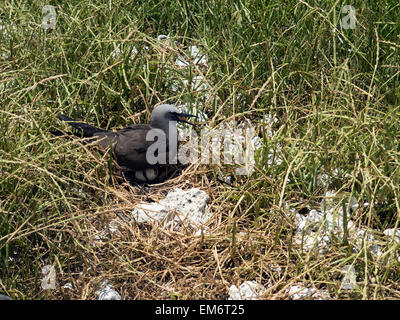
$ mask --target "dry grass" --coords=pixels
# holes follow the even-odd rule
[[[226,299],[230,285],[254,280],[266,287],[264,299],[288,299],[286,289],[295,284],[328,290],[333,299],[396,299],[400,298],[398,244],[386,240],[381,232],[388,228],[398,227],[400,207],[400,151],[399,142],[400,68],[398,2],[368,3],[358,0],[353,4],[357,10],[357,29],[349,30],[339,29],[342,4],[338,2],[298,1],[233,1],[232,7],[221,1],[111,1],[92,0],[91,5],[75,0],[57,5],[57,28],[46,32],[40,28],[41,10],[46,1],[4,1],[0,5],[0,16],[9,33],[0,32],[0,73],[0,290],[18,299],[95,299],[100,282],[107,279],[124,299]],[[103,128],[118,128],[147,121],[152,108],[159,103],[187,104],[206,113],[213,128],[234,119],[258,124],[266,114],[278,117],[273,138],[258,128],[263,144],[254,173],[249,176],[234,176],[232,167],[193,164],[166,182],[143,187],[129,185],[109,156],[74,139],[52,136],[48,131],[63,128],[55,115],[62,113]],[[321,256],[316,250],[302,250],[294,241],[295,215],[318,207],[328,189],[337,192],[340,201],[351,196],[368,205],[355,211],[351,218],[357,225],[371,228],[381,245],[383,254],[379,260],[365,248],[357,251],[352,240],[333,238],[328,252]],[[185,190],[195,187],[202,189],[210,196],[209,210],[213,213],[208,225],[210,232],[197,237],[188,229],[173,231],[160,224],[137,225],[128,219],[136,203],[162,200],[175,186]],[[357,271],[357,289],[350,292],[341,290],[342,266],[353,264]],[[49,264],[55,266],[57,283],[55,290],[42,290],[41,285],[41,267]],[[186,49],[196,44],[208,58],[208,65],[196,65]],[[196,91],[189,85],[195,76],[202,76],[207,84],[205,91]],[[118,226],[118,231],[106,234],[101,242],[95,240],[111,223]],[[174,63],[183,53],[189,63],[184,69]],[[282,161],[272,164],[267,161],[271,149]],[[156,41],[159,34],[169,34],[171,43]],[[230,184],[220,182],[222,175],[234,177]],[[324,175],[331,179],[329,186],[321,184]],[[69,281],[74,290],[61,288]],[[132,57],[134,47],[139,52]]]

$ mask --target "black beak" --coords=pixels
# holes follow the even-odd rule
[[[199,118],[195,115],[182,113],[175,113],[176,117],[176,121],[181,122],[182,122],[192,125],[196,125],[193,123],[189,122],[185,120],[185,118],[192,117]]]

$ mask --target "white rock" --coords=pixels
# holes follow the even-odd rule
[[[320,254],[323,254],[327,252],[331,241],[330,237],[333,235],[341,239],[344,235],[345,227],[344,229],[343,212],[342,208],[335,209],[333,206],[329,206],[325,212],[318,211],[313,209],[306,215],[295,214],[295,219],[297,226],[294,240],[297,245],[301,245],[303,250],[310,251],[314,249],[318,249]],[[357,232],[357,228],[353,221],[352,222],[348,216],[347,221],[347,228],[348,236],[351,237]],[[372,247],[371,250],[379,250],[376,247]]]
[[[276,134],[276,130],[272,130],[272,126],[277,122],[278,122],[278,118],[269,114],[265,114],[262,121],[266,127],[265,130],[267,136],[272,137]]]
[[[194,231],[194,236],[199,237],[203,235],[204,234],[209,235],[210,233],[210,229],[206,226],[202,226],[204,227],[198,227],[198,229]]]
[[[190,46],[188,50],[191,58],[196,65],[207,65],[208,63],[207,59],[205,55],[201,53],[197,46]],[[181,56],[179,56],[174,63],[180,67],[187,67],[191,64],[190,63],[186,61],[185,57]]]
[[[72,191],[76,192],[77,193],[83,198],[87,199],[87,196],[85,192],[82,192],[84,191],[80,188],[72,187]]]
[[[331,177],[327,174],[325,173],[321,173],[323,174],[320,174],[317,180],[317,184],[321,185],[324,189],[326,189],[330,187],[332,183],[332,181]]]
[[[177,80],[170,80],[170,89],[174,92],[178,92],[180,90],[181,86],[181,82]]]
[[[328,236],[324,235],[318,235],[318,233],[314,233],[311,235],[305,235],[297,234],[294,236],[294,240],[295,244],[300,245],[303,250],[308,252],[314,249],[318,249],[319,254],[325,254],[328,250],[328,246],[330,242],[330,240]]]
[[[247,281],[243,283],[242,283],[239,288],[237,286],[233,285],[229,288],[229,296],[228,300],[259,300],[266,290],[265,287],[261,285],[254,281]]]
[[[44,265],[42,269],[42,273],[44,276],[41,281],[41,285],[42,289],[46,290],[51,289],[55,289],[56,285],[56,271],[53,265]]]
[[[176,59],[175,64],[180,67],[185,67],[189,66],[189,64],[185,59],[183,56],[180,56]]]
[[[98,296],[98,300],[122,300],[121,297],[118,292],[113,289],[112,285],[109,284],[107,280],[105,280],[100,284],[99,289],[96,293]]]
[[[327,210],[327,211],[331,210],[336,207],[341,200],[342,199],[339,199],[336,193],[332,191],[327,191],[324,198],[321,202],[321,209],[322,211]],[[358,208],[359,206],[357,198],[353,196],[349,197],[351,198],[346,199],[346,210],[351,212]],[[343,207],[341,204],[339,209],[343,211]]]
[[[382,255],[382,252],[381,247],[377,242],[376,238],[373,236],[369,230],[365,228],[360,228],[354,235],[355,243],[354,248],[355,252],[359,252],[364,246],[364,242],[367,249],[368,250],[374,255],[378,257]]]
[[[133,45],[128,61],[131,63],[137,54],[138,52],[137,48],[134,46]],[[112,59],[116,59],[121,55],[121,51],[120,47],[117,47],[112,53],[111,55]]]
[[[134,57],[135,59],[136,54],[137,56],[138,51],[136,47],[134,45],[132,48],[132,52],[131,50],[129,61],[131,62]]]
[[[132,217],[136,222],[141,223],[159,221],[164,221],[166,222],[165,226],[177,230],[181,228],[183,223],[191,227],[194,231],[194,235],[200,235],[203,233],[208,233],[209,229],[205,224],[209,219],[211,215],[208,211],[207,203],[209,200],[209,196],[202,190],[195,188],[190,189],[185,191],[179,188],[177,188],[167,194],[168,195],[157,203],[141,203],[136,205],[132,213]]]
[[[326,213],[326,217],[328,232],[331,232],[335,234],[340,237],[343,235],[344,230],[343,211],[342,207],[335,212],[333,209]],[[351,221],[349,215],[348,210],[347,212],[347,228],[348,232],[354,232],[356,228],[356,227],[353,221]]]
[[[114,60],[115,59],[120,56],[121,52],[120,48],[118,47],[112,52],[111,56]]]
[[[161,36],[160,34],[157,38],[158,41],[162,41],[170,38],[166,35],[161,34]]]
[[[278,122],[278,118],[277,117],[270,114],[266,113],[263,118],[264,123],[268,125],[272,125]]]
[[[196,65],[207,65],[208,63],[207,57],[203,54],[202,54],[197,46],[194,45],[189,47],[189,52],[191,57]]]
[[[207,100],[210,96],[209,89],[210,89],[207,83],[202,76],[194,76],[189,84],[189,81],[185,79],[184,78],[183,83],[184,85],[190,88],[190,90],[196,92],[201,93],[201,96],[202,100]]]
[[[232,183],[232,179],[233,179],[231,175],[226,175],[223,173],[220,174],[220,179],[225,182],[225,183],[230,184]]]
[[[160,295],[164,298],[171,298],[171,294],[172,296],[175,292],[175,287],[173,286],[173,282],[169,282],[162,287],[166,289],[162,291]]]
[[[334,208],[336,201],[337,203],[336,197],[336,193],[333,191],[327,191],[325,194],[325,195],[321,202],[321,210],[328,210]]]
[[[115,219],[111,220],[107,227],[104,229],[110,234],[118,233],[119,231],[119,227],[120,225],[119,220]]]
[[[337,168],[336,168],[331,171],[320,174],[317,180],[317,184],[318,184],[325,188],[330,188],[335,178],[336,179],[341,179],[345,178],[346,179],[350,179],[351,175],[342,171]]]
[[[280,155],[279,155],[281,151],[282,148],[280,144],[278,143],[276,144],[275,144],[274,148],[272,148],[268,151],[267,156],[267,162],[269,166],[273,166],[280,165],[283,161]],[[290,179],[288,179],[288,182],[290,182]],[[275,151],[274,149],[275,147]]]
[[[135,207],[132,213],[132,217],[137,223],[141,223],[158,221],[162,221],[168,214],[168,210],[165,206],[158,203],[140,203],[135,206]]]
[[[312,288],[307,288],[301,285],[294,285],[285,290],[289,295],[290,299],[295,300],[301,300],[309,298],[311,298],[314,300],[321,300],[330,299],[329,291],[325,290],[316,290],[315,288],[311,287]]]
[[[313,209],[309,212],[307,216],[296,215],[299,222],[297,228],[297,232],[309,234],[313,232],[322,231],[328,234],[332,233],[339,237],[343,236],[344,231],[343,216],[343,211],[341,207],[336,211],[332,208],[324,213]],[[349,232],[354,232],[356,228],[354,223],[347,217],[347,228]]]
[[[357,198],[356,198],[353,196],[351,196],[348,203],[348,208],[353,211],[357,209],[359,206]]]
[[[245,118],[241,123],[237,123],[233,120],[228,122],[219,128],[226,131],[224,138],[231,140],[226,149],[225,147],[223,151],[231,156],[236,154],[240,154],[240,150],[244,149],[246,152],[245,158],[249,163],[249,167],[254,167],[255,163],[254,156],[254,152],[260,150],[265,147],[262,139],[257,135],[253,125],[252,126],[251,121]],[[282,164],[282,160],[279,154],[282,146],[277,142],[267,153],[267,161],[269,166]]]
[[[61,287],[64,289],[73,290],[73,288],[72,284],[68,282],[68,283],[65,284]]]
[[[298,233],[303,232],[301,233],[309,234],[312,232],[317,232],[319,229],[324,220],[324,215],[320,212],[318,211],[313,209],[305,216],[298,214],[296,214],[297,222],[298,220],[297,231]]]
[[[301,300],[311,296],[316,293],[316,290],[313,288],[306,288],[299,285],[295,285],[290,287],[287,289],[287,292],[292,300]]]
[[[98,246],[103,244],[103,242],[108,240],[113,234],[117,234],[119,233],[119,229],[120,223],[118,219],[112,219],[109,224],[106,226],[104,228],[101,232],[96,233],[92,238],[94,247],[98,247]]]
[[[179,43],[176,41],[172,42],[171,38],[167,35],[162,34],[158,35],[157,40],[158,41],[159,41],[161,45],[161,46],[166,47],[170,47],[174,45],[175,47],[179,46]]]
[[[283,268],[279,266],[272,265],[270,266],[269,266],[272,271],[276,273],[280,274],[282,273],[284,269]]]
[[[383,253],[380,245],[374,244],[373,244],[368,247],[370,252],[377,257],[380,257]]]
[[[386,236],[387,240],[391,241],[393,240],[395,242],[400,243],[400,230],[393,228],[389,229],[387,229],[383,231],[384,235]]]
[[[174,224],[179,224],[183,222],[188,222],[196,231],[202,228],[205,223],[207,222],[210,217],[210,214],[207,209],[208,209],[207,204],[210,198],[207,193],[197,188],[193,188],[186,191],[179,188],[177,188],[170,192],[169,192],[165,199],[161,200],[159,203],[167,208],[171,211],[174,211],[179,215],[174,218]]]
[[[263,143],[261,138],[258,136],[254,136],[253,138],[252,136],[251,143],[252,147],[253,145],[254,150],[259,150],[263,147]]]
[[[342,273],[344,273],[344,276],[342,280],[341,289],[346,290],[352,290],[356,289],[356,272],[354,266],[350,265],[347,265],[342,268]]]

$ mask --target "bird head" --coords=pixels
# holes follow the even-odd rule
[[[182,122],[194,125],[193,123],[187,121],[186,118],[193,117],[198,117],[191,114],[184,113],[180,113],[178,109],[172,105],[167,104],[163,104],[156,107],[152,112],[150,120],[150,126],[154,128],[158,128],[163,129],[168,125],[170,121]]]

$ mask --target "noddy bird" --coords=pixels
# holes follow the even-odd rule
[[[166,159],[167,162],[162,164],[168,164],[168,160],[174,158],[177,153],[178,132],[176,125],[177,122],[183,122],[193,125],[193,123],[186,121],[185,118],[197,116],[191,114],[181,113],[173,105],[163,104],[158,106],[152,111],[149,124],[144,124],[132,125],[117,131],[104,130],[75,120],[59,113],[58,117],[60,120],[65,121],[79,132],[81,137],[93,137],[101,148],[106,149],[110,145],[118,163],[124,170],[135,171],[136,179],[147,182],[154,180],[158,176],[157,168],[161,165],[150,160],[148,152],[156,140],[159,144],[158,152],[165,153],[164,155],[160,154],[154,155],[160,159]],[[159,134],[165,134],[164,139],[159,140],[160,138]],[[156,136],[157,140],[153,138]]]

